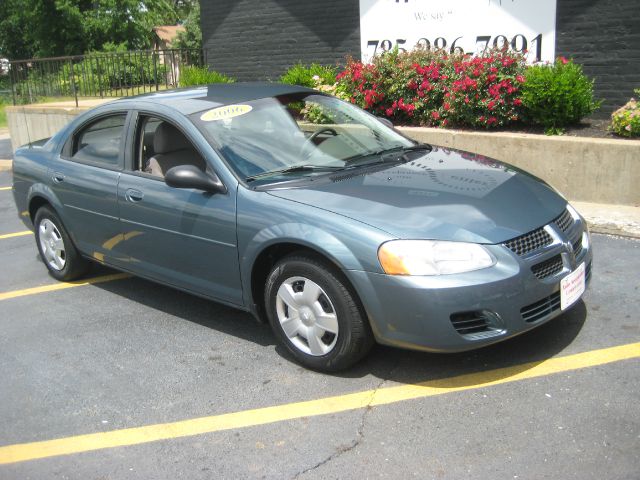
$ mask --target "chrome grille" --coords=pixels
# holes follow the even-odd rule
[[[582,252],[583,248],[582,243],[582,238],[580,238],[575,242],[574,241],[573,246],[574,258],[578,258]]]
[[[552,238],[542,227],[523,235],[510,240],[504,243],[504,245],[516,254],[522,256],[532,251],[539,249],[552,243]]]
[[[563,270],[563,265],[562,258],[560,254],[559,254],[551,258],[535,265],[531,269],[534,274],[537,278],[542,280],[558,273]]]
[[[561,303],[560,293],[559,291],[534,303],[524,307],[521,310],[521,315],[525,321],[531,323],[542,319],[550,315],[554,312],[560,309]]]
[[[554,221],[561,230],[566,233],[574,223],[574,219],[566,208],[565,211],[558,217]]]

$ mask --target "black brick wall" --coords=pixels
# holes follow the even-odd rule
[[[242,80],[276,80],[288,68],[299,61],[306,63],[316,62],[331,65],[344,62],[345,56],[349,54],[358,58],[360,54],[359,0],[201,0],[201,19],[203,35],[203,46],[206,50],[208,63],[211,68]]]
[[[596,115],[601,117],[609,114],[616,108],[625,103],[633,94],[633,88],[640,88],[640,0],[558,0],[558,7],[556,19],[556,55],[571,57],[578,63],[582,64],[587,75],[595,79],[596,96],[604,101],[600,110]]]
[[[242,80],[275,80],[289,67],[297,62],[331,64],[342,63],[347,54],[359,57],[359,0],[201,0],[203,41],[209,65],[214,69]],[[598,116],[606,116],[614,109],[623,104],[633,95],[633,88],[640,88],[640,0],[558,0],[556,54],[568,57],[583,65],[586,74],[595,79],[596,95],[604,101]]]

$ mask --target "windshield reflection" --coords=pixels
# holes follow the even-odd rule
[[[317,94],[302,93],[261,99],[213,108],[190,115],[191,119],[205,135],[207,139],[224,157],[230,166],[240,178],[263,182],[280,181],[285,177],[319,174],[347,166],[356,159],[389,150],[413,147],[413,142],[358,108],[333,97]]]

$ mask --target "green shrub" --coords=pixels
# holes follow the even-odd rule
[[[235,79],[215,71],[209,71],[207,67],[200,67],[193,66],[189,67],[183,67],[180,72],[179,86],[183,87],[219,83],[235,83]]]
[[[373,113],[401,124],[450,127],[456,126],[480,128],[493,128],[507,125],[520,120],[521,104],[519,94],[524,78],[525,61],[523,55],[501,50],[493,50],[482,56],[472,56],[456,53],[418,48],[410,52],[391,51],[374,58],[371,64],[350,60],[344,71],[338,75],[339,86],[346,92],[350,101]]]
[[[328,85],[333,85],[336,81],[336,75],[337,71],[336,67],[326,66],[314,63],[308,66],[298,63],[287,70],[280,78],[280,82],[286,84],[303,86],[315,89],[318,79],[321,84]]]
[[[611,130],[619,136],[628,137],[636,137],[640,136],[640,106],[635,98],[632,98],[628,103],[613,113],[612,116]],[[633,91],[635,94],[640,97],[640,88]]]
[[[548,134],[561,133],[565,127],[577,123],[594,112],[599,106],[601,102],[594,99],[593,90],[593,81],[584,74],[581,66],[560,56],[554,64],[548,65],[537,65],[528,68],[525,76],[526,80],[522,90],[522,99],[525,109],[524,115],[529,122],[543,126]]]

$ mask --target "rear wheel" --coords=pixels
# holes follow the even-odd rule
[[[285,258],[275,265],[268,278],[265,288],[265,305],[272,328],[280,340],[300,363],[312,369],[324,371],[335,371],[348,368],[366,355],[373,344],[373,336],[355,296],[335,269],[326,264],[319,259],[308,255],[294,255]]]
[[[47,206],[42,206],[36,213],[34,222],[36,241],[41,258],[51,275],[58,280],[65,281],[73,280],[83,275],[88,270],[89,262],[81,256],[73,244],[61,221],[53,209]]]

